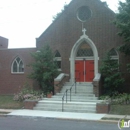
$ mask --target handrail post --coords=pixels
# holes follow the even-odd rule
[[[76,86],[76,79],[75,82],[75,95],[77,93]]]
[[[66,90],[66,104],[67,102],[67,91],[69,90]]]
[[[71,90],[73,89],[70,89],[70,102],[71,100]]]
[[[64,107],[63,104],[64,106],[63,100],[65,99],[62,98],[62,113],[63,111]]]

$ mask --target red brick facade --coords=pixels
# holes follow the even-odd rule
[[[84,28],[88,29],[87,30],[86,34],[87,34],[92,41],[93,41],[97,48],[99,56],[99,63],[100,65],[102,59],[106,52],[122,44],[122,39],[118,36],[117,35],[117,30],[115,26],[112,22],[115,16],[114,12],[112,11],[108,8],[99,0],[73,0],[70,4],[62,14],[62,15],[57,18],[50,26],[37,40],[37,47],[39,48],[45,44],[50,44],[51,48],[55,51],[58,50],[60,53],[62,57],[62,68],[63,72],[70,74],[70,65],[69,60],[71,53],[72,48],[76,42],[80,37],[82,34],[82,23],[77,19],[76,15],[78,8],[84,5],[85,5],[89,6],[92,11],[92,17],[85,23],[84,24]]]
[[[13,94],[17,92],[20,88],[21,87],[24,85],[26,84],[24,83],[30,83],[28,84],[32,85],[33,81],[28,79],[27,77],[31,70],[27,65],[28,65],[32,62],[32,58],[30,54],[31,52],[35,52],[37,50],[34,48],[25,48],[27,49],[23,48],[25,49],[0,49],[0,58],[1,56],[0,61],[0,94]],[[13,60],[18,56],[22,59],[22,60],[24,64],[24,69],[25,69],[23,74],[15,74],[11,73],[11,68]]]
[[[40,37],[36,39],[36,44],[37,48],[35,49],[2,49],[0,51],[0,57],[1,55],[0,64],[0,94],[11,94],[16,92],[19,88],[19,86],[21,86],[27,81],[31,83],[33,82],[31,81],[26,78],[28,74],[29,74],[31,70],[26,65],[33,61],[32,60],[30,53],[30,52],[34,52],[46,44],[49,44],[52,49],[54,52],[57,50],[60,52],[62,61],[61,66],[62,72],[70,75],[70,60],[71,52],[73,47],[80,37],[81,36],[83,35],[82,30],[82,23],[76,18],[77,11],[80,7],[85,5],[89,7],[90,8],[92,12],[92,16],[91,17],[88,21],[83,24],[83,27],[87,29],[86,35],[92,40],[96,47],[97,48],[99,60],[98,61],[98,71],[101,64],[102,59],[106,53],[106,52],[111,50],[112,48],[116,48],[120,45],[123,44],[123,40],[117,35],[118,30],[112,22],[113,21],[115,16],[114,12],[109,9],[104,3],[99,0],[72,0],[72,2],[66,8],[63,12],[47,29]],[[23,61],[25,65],[25,73],[23,74],[11,74],[11,66],[12,62],[16,56],[19,56]],[[126,68],[126,63],[128,60],[124,55],[119,53],[119,61],[121,64],[121,71],[125,73],[127,73]],[[128,79],[129,77],[127,74],[126,78]]]
[[[0,36],[0,49],[3,48],[8,48],[8,39]]]

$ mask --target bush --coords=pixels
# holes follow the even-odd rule
[[[13,100],[18,101],[23,101],[27,99],[34,100],[39,100],[43,98],[44,96],[43,92],[39,91],[35,91],[30,87],[26,85],[21,89],[21,91],[15,94]]]
[[[120,94],[117,94],[115,97],[115,95],[112,97],[111,97],[107,95],[102,96],[98,99],[103,100],[106,102],[108,101],[109,102],[112,104],[122,104],[129,105],[130,103],[130,94],[124,93]]]
[[[104,94],[108,95],[112,97],[117,95],[118,93],[122,93],[123,89],[124,78],[123,80],[122,75],[122,74],[119,69],[119,65],[117,61],[111,58],[110,54],[108,52],[106,56],[103,60],[102,63],[102,64],[100,68],[101,73],[103,78],[103,82]]]
[[[57,63],[54,59],[54,54],[51,49],[50,46],[46,45],[44,47],[39,50],[39,52],[32,53],[32,56],[35,61],[31,64],[30,65],[30,66],[32,69],[33,70],[31,74],[30,72],[29,78],[30,78],[37,81],[40,87],[44,92],[44,93],[51,92],[51,91],[54,92],[54,78],[56,78],[59,73],[57,65]]]

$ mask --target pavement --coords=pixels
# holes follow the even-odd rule
[[[0,109],[0,114],[1,112],[0,116],[14,116],[29,117],[33,117],[37,118],[35,117],[46,118],[59,119],[76,120],[85,120],[94,121],[111,122],[115,122],[115,123],[119,121],[119,120],[124,118],[130,120],[130,115],[118,115],[104,114],[88,113],[81,113],[65,112],[61,112],[45,111],[32,110],[22,109],[18,110],[6,109]]]

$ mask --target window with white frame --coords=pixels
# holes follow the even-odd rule
[[[113,50],[112,48],[109,52],[109,54],[111,58],[111,62],[113,65],[117,65],[117,68],[113,70],[117,70],[115,71],[119,70],[119,65],[118,67],[119,63],[119,56],[117,51],[113,48]]]
[[[13,62],[11,68],[11,72],[14,73],[24,73],[24,65],[22,59],[18,57],[16,57]]]
[[[113,50],[112,48],[109,52],[109,56],[110,54],[111,59],[116,60],[118,63],[119,61],[119,56],[117,51],[113,48]]]
[[[87,42],[84,41],[80,46],[77,52],[76,58],[77,57],[93,57],[94,54],[93,53],[92,49]]]
[[[55,56],[55,60],[57,64],[58,70],[61,70],[61,56],[59,52],[60,51],[56,51]]]

